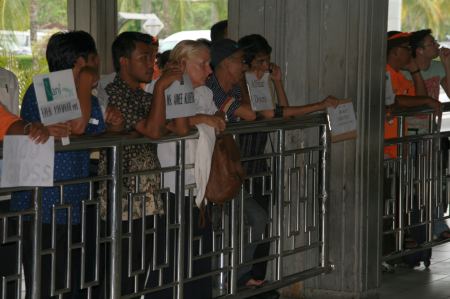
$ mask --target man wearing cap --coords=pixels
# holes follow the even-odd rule
[[[205,83],[213,91],[213,99],[219,111],[223,111],[230,122],[235,122],[241,120],[255,120],[256,114],[252,109],[247,94],[242,93],[244,73],[247,69],[244,59],[244,52],[235,41],[228,39],[222,39],[212,44],[211,49],[211,63],[215,71]],[[247,196],[244,205],[244,213],[246,224],[252,227],[253,235],[260,236],[265,232],[266,225],[268,221],[268,215],[262,206],[251,196]],[[247,266],[239,268],[238,279],[238,285],[252,287],[259,286],[264,283],[264,279],[259,279],[254,275],[252,267]],[[244,256],[245,262],[263,257],[269,254],[270,247],[263,244],[256,245],[248,245],[245,250]],[[275,291],[271,291],[258,295],[257,298],[278,298],[279,294]],[[273,117],[273,110],[270,110],[271,114],[267,117]]]
[[[229,121],[238,121],[239,119],[252,120],[256,119],[256,114],[252,109],[249,100],[242,100],[241,86],[244,73],[246,70],[246,65],[244,61],[244,51],[240,49],[238,43],[229,39],[222,39],[212,44],[211,49],[211,61],[214,71],[210,78],[206,81],[206,85],[212,90],[214,101],[219,111],[223,111],[226,115]]]

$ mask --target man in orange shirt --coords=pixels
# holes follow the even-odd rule
[[[44,143],[48,140],[49,136],[49,130],[40,123],[28,123],[22,120],[17,116],[9,112],[4,106],[0,104],[0,140],[1,142],[6,134],[13,134],[17,135],[28,134],[31,139],[38,143]]]
[[[410,44],[409,46],[410,33],[394,31],[388,31],[386,76],[387,80],[386,87],[386,97],[385,102],[388,116],[392,109],[402,107],[414,107],[426,105],[434,109],[439,116],[441,113],[441,106],[440,102],[428,96],[426,90],[425,85],[418,66],[412,58]],[[385,121],[385,139],[395,138],[398,137],[398,120],[395,118]],[[397,158],[397,145],[384,147],[385,158]],[[400,71],[403,70],[410,71],[413,81],[408,81]]]

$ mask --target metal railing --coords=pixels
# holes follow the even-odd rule
[[[407,255],[433,247],[447,241],[436,235],[434,226],[450,218],[444,214],[448,207],[449,177],[448,148],[442,144],[447,143],[450,132],[440,132],[441,121],[430,109],[416,108],[395,112],[394,116],[398,118],[398,138],[385,139],[385,147],[394,145],[397,150],[397,157],[385,157],[384,164],[384,174],[383,231],[383,261],[395,260]],[[447,103],[444,107],[444,111],[450,111],[450,107]]]
[[[208,205],[206,212],[208,224],[202,233],[198,233],[198,208],[194,205],[195,184],[185,184],[185,172],[194,166],[186,162],[185,147],[187,141],[197,137],[193,135],[183,138],[166,138],[156,142],[127,136],[107,136],[73,138],[71,145],[65,147],[57,146],[56,151],[69,151],[88,150],[92,153],[102,152],[101,159],[106,159],[107,172],[100,174],[95,170],[90,177],[54,183],[61,191],[59,203],[53,206],[53,216],[49,232],[42,227],[42,188],[0,188],[0,195],[6,196],[12,192],[28,190],[33,192],[32,206],[27,210],[16,212],[5,209],[0,213],[0,249],[10,245],[14,254],[1,257],[13,263],[13,273],[3,274],[1,298],[6,299],[13,292],[17,299],[24,295],[23,268],[24,256],[31,256],[32,268],[32,285],[28,287],[30,298],[39,299],[44,288],[58,298],[75,289],[81,289],[87,298],[137,298],[164,294],[165,298],[182,298],[196,282],[207,282],[203,286],[211,285],[212,296],[242,298],[285,286],[330,271],[326,225],[327,219],[330,144],[325,115],[319,114],[291,120],[276,120],[230,125],[227,129],[238,141],[240,135],[254,133],[268,133],[270,143],[264,154],[252,157],[242,157],[242,162],[261,161],[266,165],[263,171],[248,175],[238,197],[222,206]],[[175,141],[177,150],[176,163],[167,167],[130,173],[124,172],[124,146]],[[133,215],[134,201],[138,201],[143,211],[146,207],[145,193],[127,190],[123,184],[125,178],[134,179],[139,185],[141,175],[154,175],[161,178],[155,194],[161,196],[165,214],[144,216],[132,221],[122,221],[122,197],[128,198],[129,214]],[[82,201],[80,226],[71,225],[71,204],[65,201],[63,187],[79,183],[88,184],[89,196]],[[253,289],[242,287],[238,282],[243,271],[261,262],[267,262],[267,282],[261,288]],[[258,232],[255,226],[249,225],[249,214],[245,211],[258,192],[263,201],[265,218]],[[248,251],[256,246],[265,244],[271,248],[266,256],[247,259]],[[176,192],[171,194],[163,175],[170,173],[176,174]],[[55,220],[57,210],[67,210],[67,225],[56,225]],[[61,230],[67,241],[62,245],[55,241]],[[123,290],[123,280],[131,280],[132,290]],[[107,186],[106,200],[99,195],[100,186]],[[28,233],[32,251],[23,250]],[[66,276],[62,281],[55,270],[64,268]],[[41,269],[44,263],[50,265],[50,273],[42,273]],[[50,285],[42,284],[50,276]],[[102,213],[102,205],[106,202],[105,213]],[[64,259],[57,258],[63,252]]]

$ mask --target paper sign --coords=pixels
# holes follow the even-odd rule
[[[3,164],[1,176],[1,187],[34,186],[53,186],[54,156],[54,138],[50,137],[48,141],[44,144],[36,144],[27,136],[18,136],[8,135],[4,137],[3,148]]]
[[[195,115],[197,110],[197,105],[195,101],[193,87],[190,79],[187,74],[184,74],[182,82],[178,81],[174,81],[165,91],[166,113],[166,118],[170,119]]]
[[[253,111],[270,110],[274,109],[273,96],[270,87],[270,81],[269,79],[270,73],[265,73],[261,79],[257,79],[256,75],[254,73],[246,72],[245,75],[250,97],[251,105]]]
[[[53,124],[63,122],[81,117],[81,111],[73,76],[72,69],[59,71],[41,75],[37,75],[33,77],[33,81],[37,99],[41,121],[45,125]]]
[[[330,107],[327,108],[329,119],[331,131],[331,136],[332,142],[336,142],[356,138],[356,119],[352,101],[350,100],[345,100],[340,102],[340,103],[336,108]]]

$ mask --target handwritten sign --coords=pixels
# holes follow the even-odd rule
[[[194,93],[192,84],[190,79],[187,74],[184,74],[181,82],[177,80],[172,83],[165,91],[166,113],[166,118],[170,119],[195,115],[197,110],[197,105],[195,101]]]
[[[8,135],[4,137],[3,148],[3,161],[0,187],[35,186],[53,186],[54,154],[54,138],[50,137],[48,141],[44,144],[36,144],[27,136],[18,136]]]
[[[257,79],[256,75],[254,73],[246,72],[245,75],[250,97],[252,109],[254,111],[270,110],[274,109],[273,96],[270,87],[270,81],[269,79],[270,73],[265,73],[261,79]]]
[[[81,117],[81,111],[73,76],[72,69],[60,71],[39,75],[33,76],[33,81],[37,99],[41,121],[44,125],[53,124],[60,122],[63,122]]]
[[[353,104],[351,100],[344,100],[335,108],[331,107],[327,108],[329,119],[331,131],[331,136],[332,142],[336,142],[356,138],[356,119]]]

